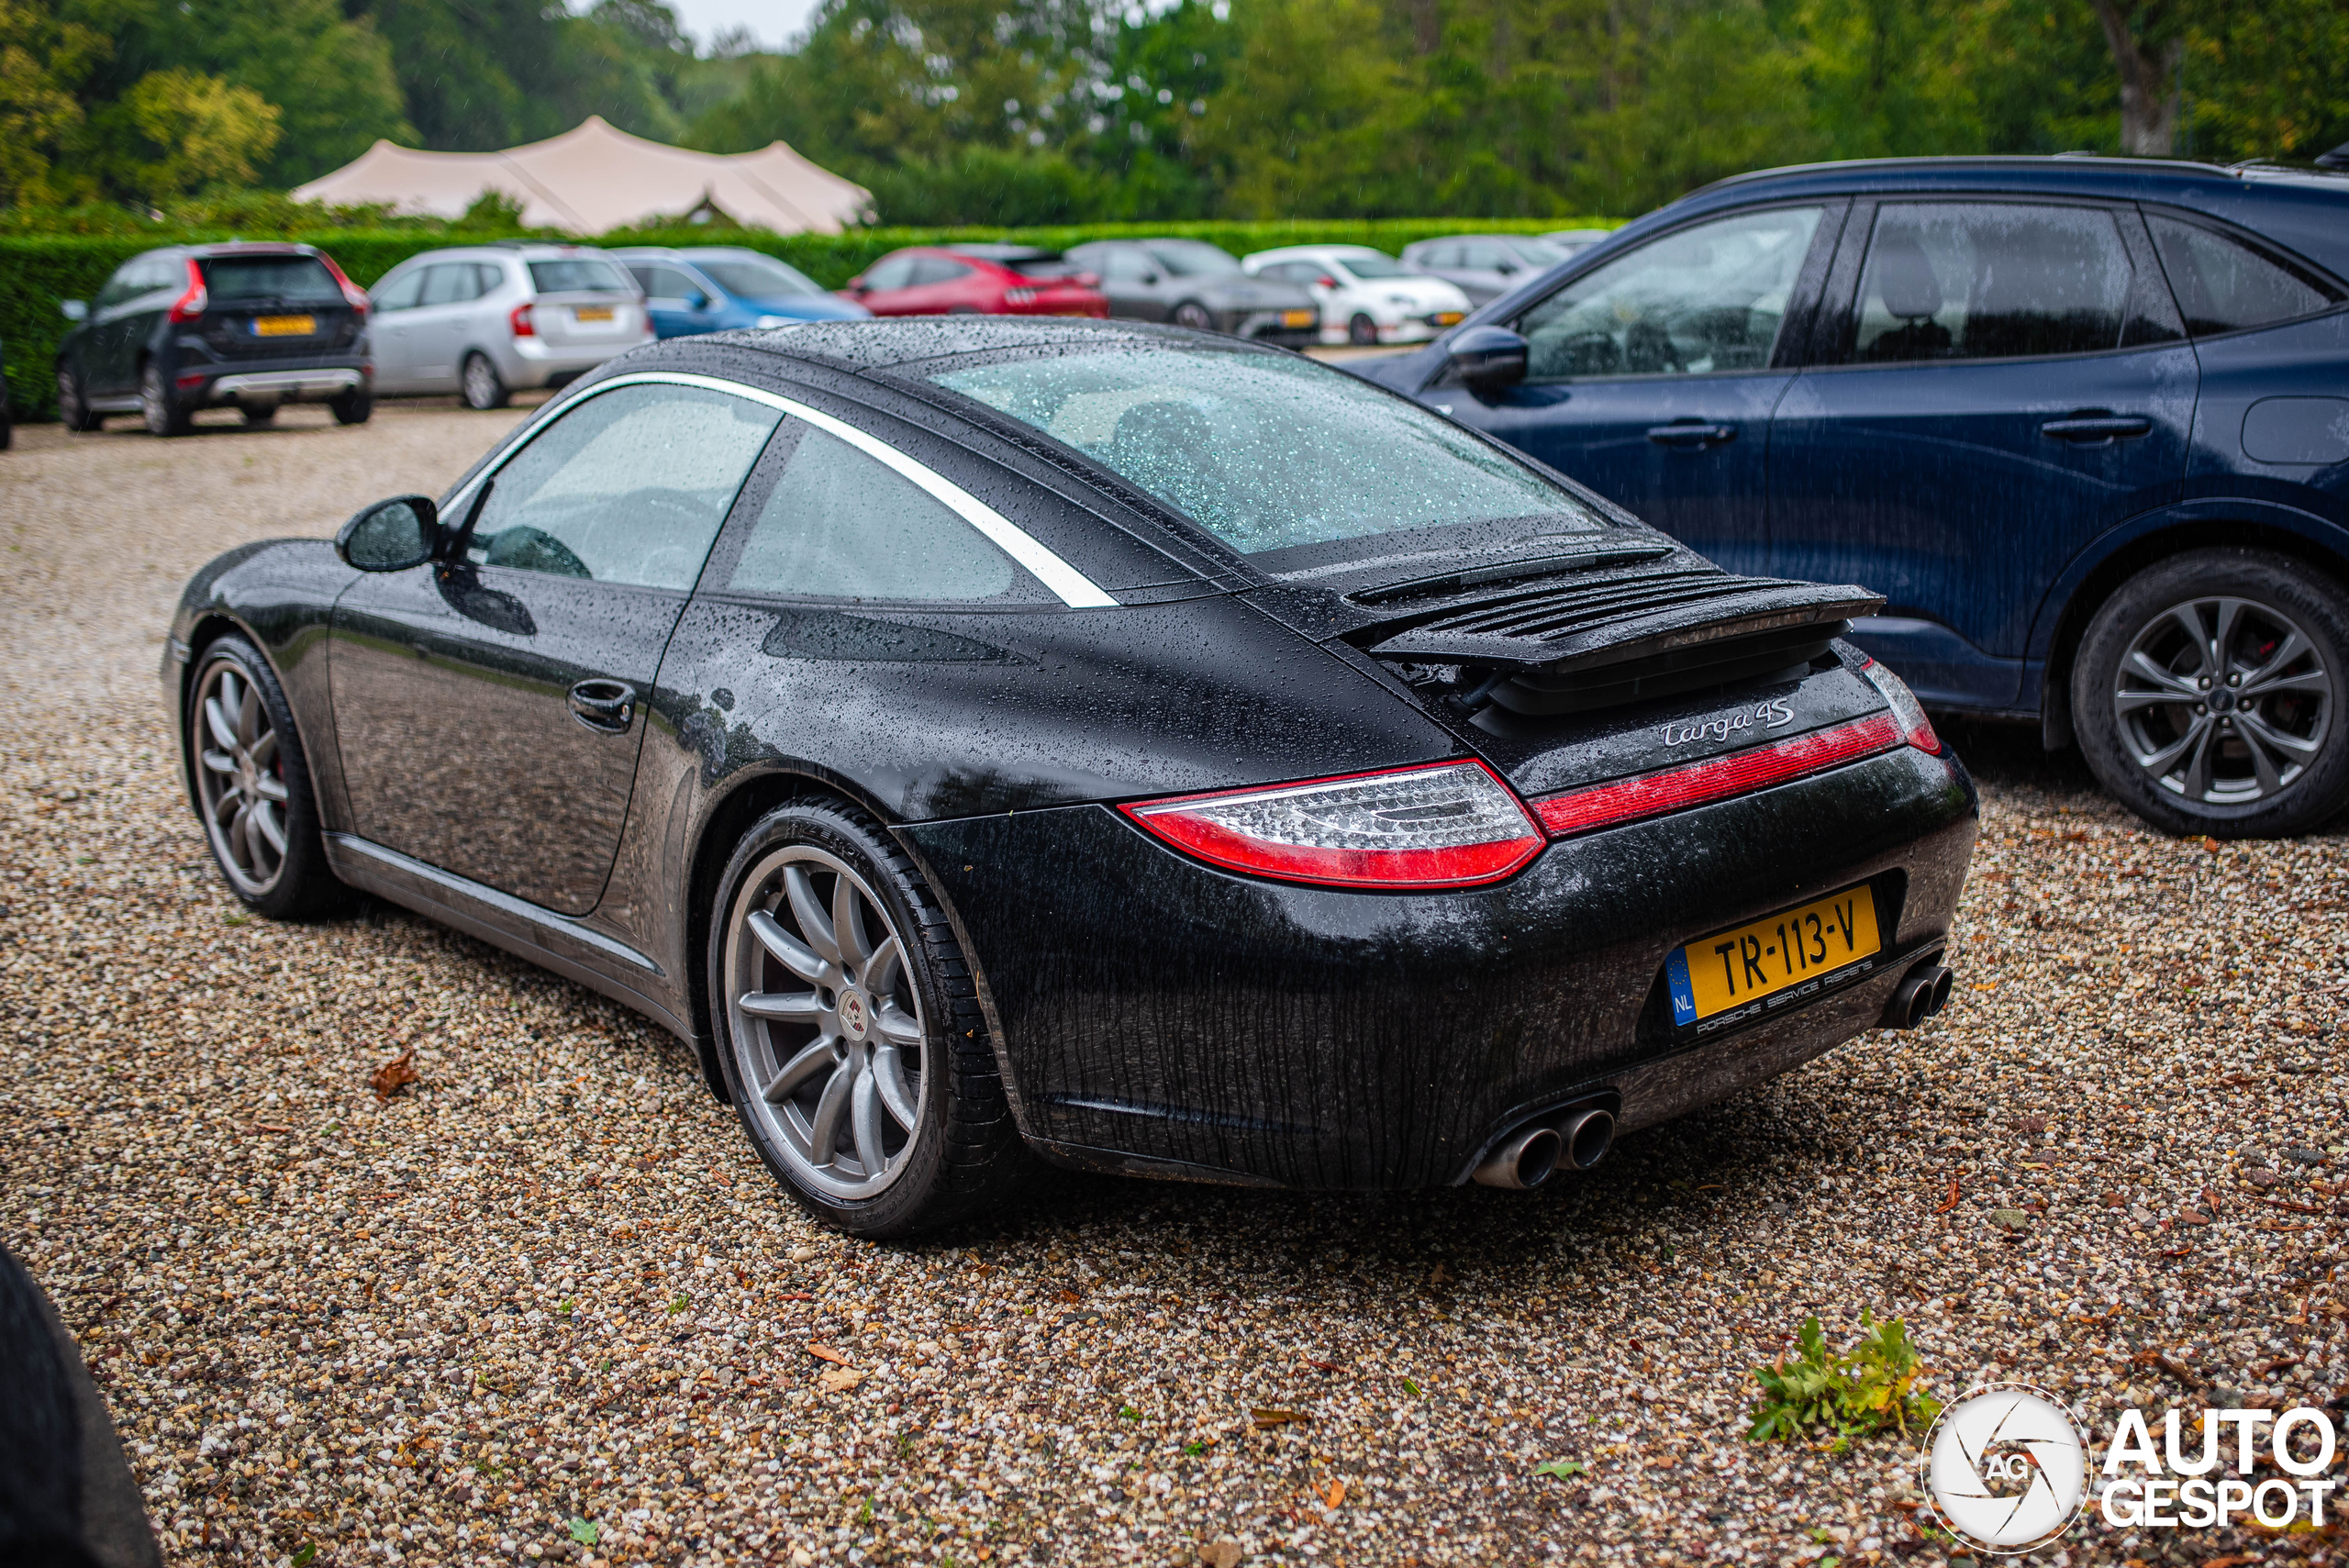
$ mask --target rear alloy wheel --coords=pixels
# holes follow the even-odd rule
[[[2108,789],[2147,819],[2173,832],[2232,837],[2287,836],[2316,828],[2349,799],[2349,741],[2340,713],[2349,646],[2349,603],[2339,585],[2307,567],[2262,551],[2199,550],[2164,562],[2128,583],[2099,609],[2083,641],[2073,676],[2074,721],[2087,760]]]
[[[1202,305],[1195,301],[1185,301],[1174,307],[1171,317],[1174,324],[1190,329],[1201,331],[1211,331],[1217,329],[1213,315]]]
[[[90,408],[79,375],[69,366],[61,364],[57,372],[57,393],[61,418],[67,431],[81,433],[95,431],[102,428],[106,416]]]
[[[327,866],[309,773],[289,708],[273,673],[256,649],[242,638],[230,635],[206,648],[191,693],[185,725],[196,803],[217,863],[238,897],[259,912],[276,919],[322,913],[343,900],[344,889]]]
[[[907,856],[864,814],[841,803],[813,801],[781,807],[756,825],[737,850],[724,879],[712,946],[711,995],[727,1088],[759,1153],[805,1206],[832,1224],[865,1237],[892,1237],[941,1223],[999,1195],[1023,1164],[973,982],[948,924]]]
[[[192,429],[192,412],[186,406],[173,397],[159,366],[150,361],[142,370],[140,379],[140,408],[145,428],[151,436],[165,438],[184,435]]]
[[[1377,326],[1372,317],[1365,314],[1356,314],[1351,318],[1348,328],[1349,341],[1353,344],[1362,346],[1375,345],[1379,341]]]
[[[486,411],[506,406],[509,397],[509,392],[495,368],[484,354],[474,350],[464,360],[461,375],[461,391],[465,406],[474,410]]]

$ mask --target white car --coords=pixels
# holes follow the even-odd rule
[[[377,395],[459,392],[469,407],[502,407],[512,390],[559,386],[655,336],[646,303],[634,279],[601,250],[586,246],[523,241],[434,250],[408,259],[384,275],[371,292],[373,384]]]
[[[1325,343],[1367,345],[1424,341],[1457,324],[1471,307],[1467,296],[1454,284],[1418,272],[1383,252],[1363,246],[1292,246],[1255,252],[1242,259],[1242,269],[1252,275],[1299,284],[1313,295],[1321,311],[1320,340]]]

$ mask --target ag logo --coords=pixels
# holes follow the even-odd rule
[[[2086,1433],[2061,1400],[2027,1385],[2002,1383],[1979,1387],[1941,1413],[1929,1435],[1920,1466],[1924,1485],[1950,1532],[1980,1551],[1999,1554],[2022,1553],[2043,1546],[2063,1534],[2079,1516],[2087,1498],[2089,1443]]]

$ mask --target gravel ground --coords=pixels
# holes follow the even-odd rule
[[[0,1236],[46,1284],[98,1373],[173,1562],[1939,1562],[1916,1530],[1913,1449],[1893,1437],[1828,1449],[1741,1440],[1752,1377],[1813,1311],[1841,1343],[1867,1309],[1909,1319],[1944,1397],[1988,1373],[2065,1391],[2105,1429],[2119,1403],[2316,1402],[2349,1382],[2336,1264],[2349,1152],[2333,1055],[2343,1040],[2349,846],[2341,832],[2254,847],[2155,837],[2015,731],[1958,730],[1985,783],[1984,838],[1954,943],[1959,1000],[1920,1032],[1866,1037],[1759,1092],[1626,1140],[1601,1172],[1530,1195],[1285,1195],[1062,1176],[1017,1212],[915,1245],[867,1246],[820,1230],[778,1193],[675,1041],[588,993],[384,905],[314,927],[247,921],[215,874],[175,781],[152,678],[169,603],[192,567],[242,539],[328,529],[365,499],[440,485],[515,417],[389,407],[358,431],[297,409],[273,432],[222,430],[172,443],[29,428],[0,462],[1,606],[18,630],[0,685]],[[2083,1527],[2068,1540],[2070,1562],[2322,1555],[2327,1543]],[[410,1050],[418,1079],[379,1100],[370,1077]]]

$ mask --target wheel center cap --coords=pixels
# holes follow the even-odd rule
[[[850,990],[842,993],[839,1006],[839,1015],[843,1034],[852,1040],[863,1040],[867,1034],[871,1020],[870,1007],[864,997],[857,991]]]
[[[2227,688],[2218,687],[2211,692],[2209,700],[2210,707],[2217,712],[2223,713],[2230,712],[2235,706],[2234,694]]]

